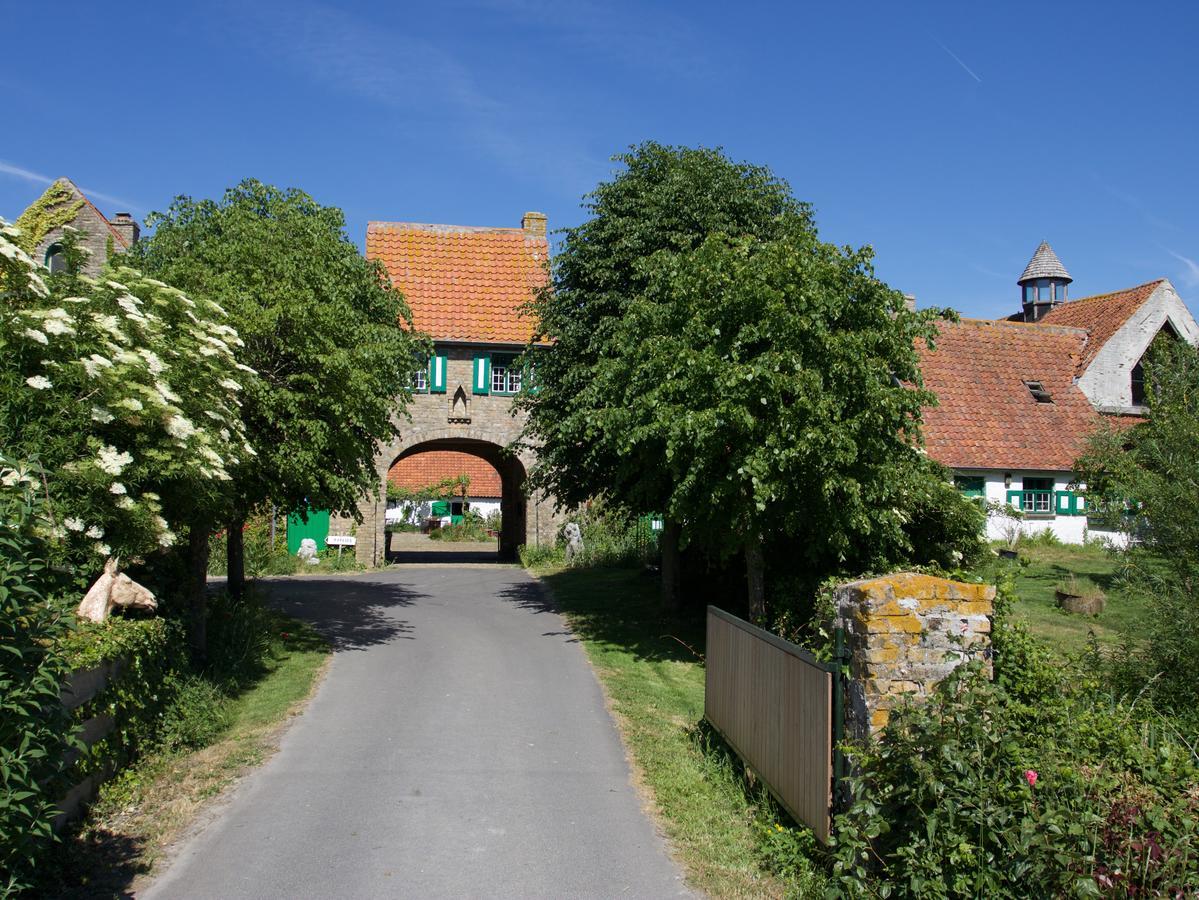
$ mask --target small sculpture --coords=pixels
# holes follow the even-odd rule
[[[118,560],[112,557],[106,562],[104,571],[84,596],[76,612],[78,618],[97,623],[104,622],[115,607],[125,611],[137,611],[151,614],[156,612],[157,602],[152,592],[123,574],[117,572]]]
[[[580,526],[574,522],[570,522],[564,526],[563,533],[566,541],[565,558],[568,564],[572,562],[576,557],[580,556],[584,548]]]
[[[317,545],[314,539],[310,538],[305,538],[301,540],[300,546],[297,552],[297,556],[310,564],[314,565],[319,563]]]

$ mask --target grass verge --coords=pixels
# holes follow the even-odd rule
[[[329,658],[329,644],[305,623],[276,615],[269,650],[261,677],[228,701],[222,717],[227,724],[209,745],[190,752],[151,753],[104,785],[80,831],[65,838],[59,852],[60,862],[42,889],[52,896],[71,898],[127,897],[135,879],[150,872],[168,847],[203,811],[205,806],[250,769],[260,764],[273,752],[284,723],[299,712],[311,694]]]
[[[1143,596],[1122,589],[1118,575],[1123,564],[1119,555],[1096,545],[1060,545],[1030,543],[1019,546],[1019,561],[993,559],[978,570],[977,574],[992,582],[1004,569],[1012,571],[1019,598],[1015,613],[1029,624],[1032,631],[1052,645],[1070,653],[1079,653],[1087,648],[1091,632],[1101,646],[1115,647],[1126,636],[1136,639],[1142,635],[1148,613]],[[1095,584],[1107,595],[1105,611],[1097,616],[1083,616],[1065,612],[1057,607],[1054,590],[1058,583],[1068,579],[1072,575]]]
[[[559,608],[581,641],[602,683],[642,783],[652,797],[654,810],[693,886],[715,897],[820,897],[825,886],[823,874],[807,861],[815,845],[810,831],[792,824],[761,789],[754,787],[721,740],[703,726],[704,679],[702,619],[663,618],[657,608],[657,581],[631,569],[563,569],[545,566],[531,570],[550,588]]]

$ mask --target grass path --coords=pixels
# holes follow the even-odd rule
[[[600,679],[650,802],[693,886],[714,897],[819,897],[824,884],[822,876],[812,871],[792,872],[788,878],[771,870],[771,862],[796,861],[794,846],[812,841],[808,830],[792,827],[759,792],[747,787],[738,765],[721,742],[703,727],[704,669],[697,654],[703,654],[703,619],[667,619],[657,612],[657,581],[630,569],[541,569],[533,571],[547,586],[582,643]]]

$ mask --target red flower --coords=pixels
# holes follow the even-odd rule
[[[1027,781],[1030,787],[1034,787],[1038,778],[1038,773],[1034,770],[1029,769],[1024,772],[1024,777]]]
[[[287,632],[281,632],[281,638],[286,639],[290,637],[290,634]],[[1034,779],[1035,777],[1035,772],[1034,774]]]

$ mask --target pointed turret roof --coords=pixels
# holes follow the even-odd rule
[[[1050,278],[1061,279],[1068,283],[1073,280],[1047,241],[1042,241],[1017,283],[1022,285],[1027,281],[1042,278]]]

